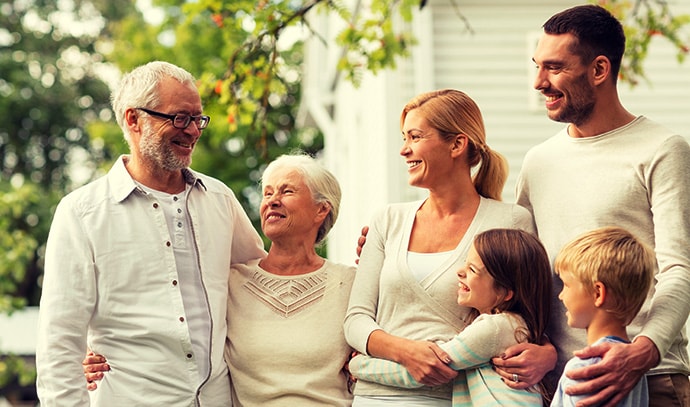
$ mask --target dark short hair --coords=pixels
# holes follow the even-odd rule
[[[572,34],[577,40],[570,52],[580,56],[583,63],[588,63],[600,55],[607,57],[611,63],[614,82],[616,82],[625,48],[625,34],[621,24],[608,10],[596,5],[583,5],[567,9],[554,15],[543,24],[544,33],[553,35]]]

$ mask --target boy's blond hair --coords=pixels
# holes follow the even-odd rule
[[[607,288],[606,309],[627,326],[637,314],[648,294],[653,281],[656,267],[655,255],[652,249],[626,230],[618,227],[603,227],[586,233],[567,244],[557,256],[554,267],[556,274],[569,273],[581,282],[588,292],[593,292],[595,282],[600,282]]]

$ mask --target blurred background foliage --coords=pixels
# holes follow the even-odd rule
[[[621,66],[620,79],[631,86],[635,86],[642,80],[646,80],[645,72],[643,63],[647,55],[652,38],[657,37],[662,37],[670,42],[676,50],[676,58],[679,63],[684,62],[690,51],[690,40],[681,36],[682,28],[690,25],[690,15],[674,15],[668,1],[664,0],[600,0],[591,2],[605,7],[622,22],[626,37],[626,47],[624,59]]]
[[[414,9],[425,7],[426,0],[371,0],[349,9],[342,0],[199,0],[192,2],[181,0],[4,0],[0,6],[0,264],[0,314],[39,303],[43,251],[54,207],[63,194],[103,174],[119,154],[127,153],[127,146],[113,118],[108,95],[119,74],[151,60],[168,60],[187,69],[198,78],[205,111],[213,119],[196,147],[193,168],[219,178],[233,189],[258,228],[256,209],[260,196],[256,186],[264,165],[276,156],[297,148],[316,155],[324,146],[320,131],[295,124],[301,96],[302,40],[310,35],[325,41],[310,25],[308,17],[317,13],[334,13],[346,23],[336,42],[343,50],[338,69],[356,86],[364,73],[394,68],[397,58],[405,57],[415,40],[409,32],[395,28],[411,21]],[[596,0],[624,21],[629,42],[621,78],[632,85],[644,78],[643,63],[652,36],[664,36],[676,46],[681,63],[688,52],[688,39],[679,37],[680,28],[690,22],[690,16],[673,16],[665,1]],[[9,383],[27,385],[35,379],[33,371],[22,359],[11,355],[0,358],[0,396]]]

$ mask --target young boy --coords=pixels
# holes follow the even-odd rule
[[[619,227],[604,227],[586,233],[566,245],[556,257],[554,268],[564,284],[559,298],[565,306],[568,326],[575,328],[583,328],[587,330],[587,341],[589,345],[599,344],[603,342],[630,342],[625,328],[638,313],[652,285],[656,265],[653,251],[630,233]],[[553,399],[551,406],[574,406],[577,401],[586,398],[587,395],[572,396],[565,393],[565,389],[577,382],[565,376],[567,371],[596,363],[600,358],[581,359],[575,356],[566,364]],[[648,405],[648,392],[646,380],[644,376],[618,406],[639,406]]]

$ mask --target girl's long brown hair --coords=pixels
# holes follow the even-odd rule
[[[511,312],[519,315],[524,319],[528,330],[526,339],[532,343],[541,344],[548,322],[550,312],[552,289],[552,275],[549,258],[541,242],[534,236],[524,231],[515,229],[491,229],[477,235],[474,240],[474,247],[490,275],[495,279],[495,287],[513,291],[513,298],[495,307],[497,312]]]

